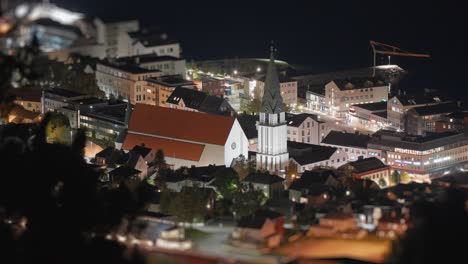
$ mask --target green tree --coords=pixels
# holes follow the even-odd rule
[[[391,176],[391,182],[394,184],[399,184],[400,182],[400,172],[396,170],[394,170]]]
[[[255,190],[252,185],[243,184],[239,191],[234,193],[232,200],[232,210],[234,217],[238,219],[242,217],[251,215],[265,204],[266,200],[265,194],[260,190]]]
[[[290,160],[288,165],[286,169],[286,185],[289,186],[298,176],[298,169],[297,165],[294,161]]]
[[[46,125],[46,137],[48,142],[53,143],[59,143],[66,144],[70,142],[70,124],[68,119],[65,115],[57,113],[52,113],[51,117]]]
[[[297,224],[300,226],[304,226],[313,224],[317,221],[316,216],[316,210],[312,207],[307,207],[305,208],[297,214]]]
[[[241,183],[238,174],[231,168],[226,168],[219,170],[214,174],[215,180],[213,183],[219,196],[223,199],[232,200],[234,194],[238,191],[241,186]]]
[[[163,190],[161,198],[161,212],[176,216],[179,222],[183,222],[192,223],[196,221],[203,221],[208,214],[207,203],[207,199],[206,192],[202,190],[197,186],[192,187],[184,187],[180,192],[176,193],[172,193],[167,190]]]
[[[156,171],[159,171],[167,168],[167,164],[165,158],[164,152],[160,149],[158,149],[153,160],[150,164],[150,165],[155,167]]]

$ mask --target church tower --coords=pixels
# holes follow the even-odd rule
[[[272,173],[278,173],[282,172],[287,164],[289,157],[287,149],[287,128],[284,109],[283,102],[280,90],[280,84],[274,58],[274,49],[272,45],[271,50],[270,59],[266,75],[259,122],[257,127],[258,131],[258,145],[256,158],[257,164],[257,169],[266,170]]]

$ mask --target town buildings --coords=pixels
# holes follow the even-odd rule
[[[297,105],[298,96],[297,85],[297,81],[293,79],[288,78],[283,75],[278,75],[279,79],[281,95],[285,104],[293,107]],[[256,81],[256,89],[258,89],[258,94],[259,92],[260,97],[263,97],[265,86],[265,84],[266,76]]]
[[[288,144],[288,151],[290,158],[297,166],[297,172],[301,173],[307,170],[311,170],[316,167],[328,167],[337,168],[344,164],[348,161],[348,156],[346,152],[337,148],[333,147],[324,146],[301,143],[289,141]]]
[[[327,131],[327,124],[319,119],[317,115],[303,113],[299,114],[286,113],[287,129],[287,135],[288,141],[292,141],[305,143],[312,144],[320,144],[323,139],[326,135]]]
[[[382,159],[394,170],[407,173],[413,181],[427,181],[435,177],[455,171],[459,168],[464,168],[465,164],[468,160],[468,143],[467,138],[464,133],[456,132],[449,132],[434,134],[423,136],[418,136],[383,130],[374,134],[368,144],[369,152],[380,153]]]
[[[229,115],[235,115],[236,113],[227,101],[223,98],[209,95],[203,92],[198,91],[198,90],[181,87],[177,87],[172,93],[166,101],[166,107],[183,110],[189,111],[202,112],[214,114]]]
[[[350,161],[354,161],[360,158],[366,158],[369,156],[379,156],[373,153],[369,153],[367,146],[371,136],[365,135],[336,131],[331,130],[328,134],[322,141],[320,145],[334,147],[339,149],[346,153]]]
[[[410,134],[419,135],[424,135],[429,132],[436,132],[436,123],[444,119],[446,115],[451,114],[457,112],[461,110],[461,106],[457,103],[439,103],[441,104],[434,105],[415,107],[411,109],[407,112],[406,129],[405,131]]]
[[[135,101],[136,103],[140,103],[164,107],[170,107],[166,103],[167,100],[177,87],[184,87],[194,89],[195,87],[192,82],[187,80],[183,78],[179,75],[164,75],[162,76],[149,78],[142,80],[136,82],[134,87]]]
[[[392,184],[391,179],[391,173],[390,166],[385,165],[380,159],[373,157],[364,159],[362,158],[352,162],[346,163],[348,164],[343,165],[343,169],[350,172],[353,178],[362,179],[367,179],[371,180],[375,182],[382,188],[387,187]]]
[[[116,60],[119,62],[130,64],[132,63],[137,65],[142,68],[150,70],[159,70],[165,75],[179,75],[182,77],[186,77],[186,62],[183,58],[166,55],[161,56],[155,53],[151,53],[149,54],[137,55],[125,57],[121,57]]]

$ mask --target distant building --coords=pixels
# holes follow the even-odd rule
[[[142,68],[150,70],[157,70],[161,71],[165,75],[179,75],[182,77],[186,77],[186,62],[183,58],[166,55],[162,56],[152,53],[153,54],[138,55],[125,57],[121,57],[117,59],[118,62],[129,63],[133,63],[137,65]]]
[[[56,111],[58,109],[65,106],[68,106],[70,101],[84,99],[88,97],[87,95],[72,91],[58,88],[51,89],[42,91],[42,107],[41,112],[43,113]]]
[[[216,96],[223,96],[227,93],[225,93],[226,87],[225,85],[226,81],[220,78],[218,78],[206,75],[202,75],[195,79],[193,80],[199,90],[210,94]]]
[[[390,91],[389,85],[381,80],[373,78],[355,78],[353,79],[337,79],[330,82],[325,86],[325,101],[331,114],[338,117],[345,117],[345,115],[348,111],[350,106],[354,105],[385,101],[388,101],[388,94]]]
[[[393,170],[408,173],[413,181],[427,181],[432,178],[447,174],[454,170],[465,167],[468,160],[466,153],[468,150],[468,139],[463,133],[453,132],[448,132],[423,136],[414,136],[396,132],[388,131],[379,131],[373,135],[368,145],[369,151],[381,153],[381,158],[385,160],[387,164],[391,166]]]
[[[236,113],[234,110],[225,99],[218,97],[209,95],[203,92],[198,91],[198,90],[181,87],[177,87],[172,93],[166,101],[166,107],[189,111],[202,112],[213,114],[226,115],[235,115]]]
[[[288,151],[290,158],[290,160],[296,163],[298,168],[298,173],[301,173],[307,170],[311,170],[316,167],[330,167],[337,168],[346,163],[348,159],[347,155],[344,151],[334,147],[315,145],[288,141]]]
[[[389,99],[387,105],[387,118],[390,126],[397,130],[404,131],[405,129],[405,123],[407,112],[411,109],[415,107],[435,105],[444,102],[441,98],[437,96],[423,95],[406,95],[406,91]]]
[[[137,32],[132,32],[128,33],[124,41],[127,45],[128,54],[120,54],[120,56],[130,56],[150,54],[156,54],[159,56],[170,56],[178,58],[181,57],[181,52],[180,43],[177,41],[168,37],[166,33],[157,32],[152,30],[141,30]]]
[[[135,102],[140,103],[164,107],[169,107],[166,103],[167,100],[177,87],[195,88],[193,82],[187,80],[183,78],[179,75],[166,75],[146,79],[136,82],[134,94],[135,94]]]
[[[321,145],[334,147],[339,149],[346,153],[350,161],[354,161],[360,158],[366,158],[370,156],[378,156],[378,154],[370,153],[368,151],[367,145],[371,138],[367,135],[364,135],[351,133],[336,131],[330,131],[326,137],[322,140]]]
[[[441,103],[441,104],[425,106],[415,107],[411,109],[407,112],[406,128],[406,132],[410,134],[419,135],[424,135],[428,132],[435,132],[436,128],[436,122],[443,120],[445,116],[461,110],[460,106],[456,103]]]
[[[376,103],[371,103],[355,105],[351,106],[347,115],[348,119],[348,124],[353,126],[354,125],[359,125],[367,127],[371,129],[377,130],[388,126],[387,111],[387,102],[374,102]]]
[[[326,135],[328,125],[324,122],[319,120],[318,116],[311,114],[302,113],[300,114],[296,114],[286,113],[287,127],[287,131],[288,141],[292,141],[305,143],[310,144],[320,144],[320,143]]]
[[[129,114],[127,114],[129,106],[128,104],[121,102],[119,103],[112,103],[102,107],[94,108],[90,111],[82,112],[84,111],[79,112],[79,122],[78,127],[87,128],[87,132],[89,136],[94,136],[99,139],[107,138],[108,139],[115,139],[119,137],[119,135],[125,131],[127,127],[128,118]]]
[[[267,173],[256,172],[250,173],[247,177],[243,179],[242,183],[252,185],[255,190],[259,190],[264,192],[265,196],[269,198],[282,196],[281,195],[284,190],[284,184],[283,186],[284,179],[276,175],[271,175]]]
[[[363,179],[367,179],[371,180],[375,182],[382,188],[391,185],[391,173],[390,166],[385,165],[380,159],[374,157],[370,157],[372,158],[360,159],[346,164],[341,167],[344,168],[352,173],[352,178]]]
[[[338,187],[340,183],[337,174],[332,170],[328,169],[316,168],[317,169],[309,170],[305,171],[292,182],[288,189],[289,193],[289,198],[292,202],[305,204],[309,204],[313,205],[320,204],[329,200],[331,195],[336,187]]]
[[[286,77],[283,75],[279,75],[280,89],[282,98],[284,103],[291,106],[295,106],[297,103],[298,98],[297,93],[298,95],[297,88],[297,81],[293,79]],[[264,92],[265,82],[265,77],[264,77],[259,80],[257,80],[256,85],[259,90],[260,97],[262,97]]]
[[[133,64],[117,63],[106,61],[99,61],[96,66],[96,78],[97,84],[102,91],[108,96],[120,97],[124,99],[130,98],[131,104],[135,104],[137,99],[136,94],[137,87],[136,86],[138,81],[143,81],[148,78],[161,76],[163,74],[158,70],[150,70],[142,68]]]
[[[144,144],[146,147],[157,150],[160,149],[164,152],[166,160],[172,167],[177,168],[184,166],[207,166],[211,164],[230,166],[233,160],[241,155],[247,158],[248,146],[248,141],[237,120],[233,117],[223,116],[172,109],[141,104],[136,104],[129,123],[128,132],[123,145],[123,150],[130,150],[136,145]]]
[[[42,110],[42,90],[40,89],[24,89],[20,88],[22,89],[12,89],[10,90],[11,94],[15,96],[14,103],[21,106],[26,110],[34,112],[41,112]]]

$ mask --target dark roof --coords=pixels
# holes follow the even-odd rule
[[[56,28],[66,30],[74,33],[78,35],[76,36],[80,36],[83,34],[82,33],[79,27],[77,26],[63,24],[61,23],[48,18],[39,18],[41,19],[34,20],[33,23],[36,24],[48,27]]]
[[[317,121],[317,116],[313,114],[304,113],[298,114],[286,113],[286,117],[287,123],[288,126],[297,127],[298,127],[309,117]]]
[[[143,158],[147,156],[152,150],[153,149],[149,148],[139,145],[135,145],[137,146],[134,146],[130,152],[134,152],[137,153],[143,157]]]
[[[305,171],[301,176],[301,177],[293,181],[289,188],[289,189],[298,190],[300,191],[306,189],[311,188],[311,186],[314,186],[325,185],[327,181],[330,177],[336,178],[337,176],[335,172],[333,170],[327,169],[316,168],[316,169],[309,171]]]
[[[367,77],[363,78],[359,77],[360,78],[354,78],[336,79],[332,81],[337,85],[337,86],[340,90],[344,90],[361,89],[377,87],[386,86],[387,84],[382,80],[377,78]]]
[[[163,75],[163,76],[148,78],[146,81],[157,84],[159,84],[170,87],[186,86],[190,86],[195,84],[193,82],[185,79],[182,76],[178,75]]]
[[[280,85],[277,71],[276,66],[274,60],[274,50],[272,47],[270,58],[266,75],[264,90],[262,101],[261,112],[269,114],[272,113],[279,113],[284,112],[283,105],[283,101],[280,90]]]
[[[421,94],[415,95],[408,95],[405,94],[401,95],[396,95],[395,97],[400,101],[402,105],[418,105],[429,104],[440,103],[440,102],[445,100],[445,98],[441,98],[438,96]]]
[[[447,182],[453,184],[458,185],[456,184],[463,185],[468,185],[468,173],[464,172],[460,172],[460,173],[451,174],[434,180],[435,181]]]
[[[379,116],[383,118],[387,118],[388,112],[386,111],[381,111],[383,112],[377,112],[372,114],[378,116]]]
[[[183,58],[179,58],[171,56],[160,56],[155,53],[152,54],[136,55],[135,56],[121,57],[116,60],[119,62],[132,63],[136,63],[140,64],[156,62],[168,61],[172,61],[183,60]]]
[[[322,143],[327,144],[341,146],[345,146],[363,148],[367,148],[368,142],[369,142],[371,137],[367,135],[356,134],[337,131],[332,130],[328,134],[322,141]]]
[[[273,184],[284,181],[284,179],[276,175],[272,175],[268,173],[254,172],[252,173],[251,173],[242,181],[247,182],[248,182],[260,184],[269,184],[267,185]]]
[[[178,105],[182,99],[186,107],[197,110],[201,112],[216,114],[231,113],[232,109],[228,103],[223,98],[212,96],[194,89],[192,89],[181,87],[177,87],[169,97],[166,102],[170,104],[174,104]]]
[[[182,99],[186,107],[194,109],[199,109],[201,105],[205,99],[208,95],[206,93],[191,89],[181,87],[177,87],[172,93],[166,101],[166,102],[170,104],[174,104],[178,105]]]
[[[369,103],[365,104],[353,105],[353,107],[357,107],[368,110],[372,112],[381,110],[383,111],[387,109],[387,102],[377,102],[373,103]]]
[[[96,154],[95,157],[98,157],[105,158],[109,157],[114,150],[114,148],[109,146],[109,147],[106,148]]]
[[[184,174],[178,173],[172,173],[168,175],[163,179],[167,182],[175,183],[176,182],[180,182],[186,180],[188,177],[189,176]]]
[[[109,172],[109,175],[112,177],[116,177],[122,179],[126,179],[139,174],[142,172],[140,171],[130,167],[125,166],[121,166]]]
[[[256,122],[259,121],[259,116],[257,115],[242,114],[237,116],[237,119],[244,132],[245,133],[247,138],[250,139],[258,138],[258,132],[256,126]]]
[[[18,100],[24,101],[41,102],[42,92],[42,90],[40,89],[25,89],[21,88],[19,89],[10,89],[9,92],[10,93],[15,96],[15,99]]]
[[[384,168],[389,167],[383,163],[380,159],[373,157],[370,158],[363,159],[359,159],[356,161],[348,163],[350,165],[354,168],[354,172],[357,173],[361,173],[365,172]]]
[[[226,168],[227,167],[223,165],[219,166],[213,165],[208,165],[210,166],[196,167],[192,166],[189,170],[190,179],[197,181],[204,182],[208,182],[215,178],[214,174],[218,171]]]
[[[125,63],[113,62],[105,60],[102,60],[97,63],[100,64],[126,72],[133,74],[142,74],[147,73],[162,72],[159,70],[155,69],[151,70],[144,68],[140,67],[137,65],[133,63]]]
[[[458,107],[457,103],[444,103],[440,104],[432,105],[428,106],[424,106],[416,107],[411,110],[413,110],[421,116],[426,116],[440,114],[447,114],[455,112],[460,111],[460,107]]]
[[[76,104],[83,105],[88,105],[103,104],[107,104],[108,101],[99,98],[93,97],[88,97],[86,98],[81,98],[75,99],[70,102],[72,102]]]
[[[45,90],[45,93],[53,94],[56,95],[68,98],[83,96],[84,96],[84,94],[69,90],[58,88],[53,88],[51,89]]]
[[[323,161],[329,159],[335,152],[338,148],[303,143],[288,141],[288,148],[289,156],[295,160],[295,161],[301,165],[305,165]]]

